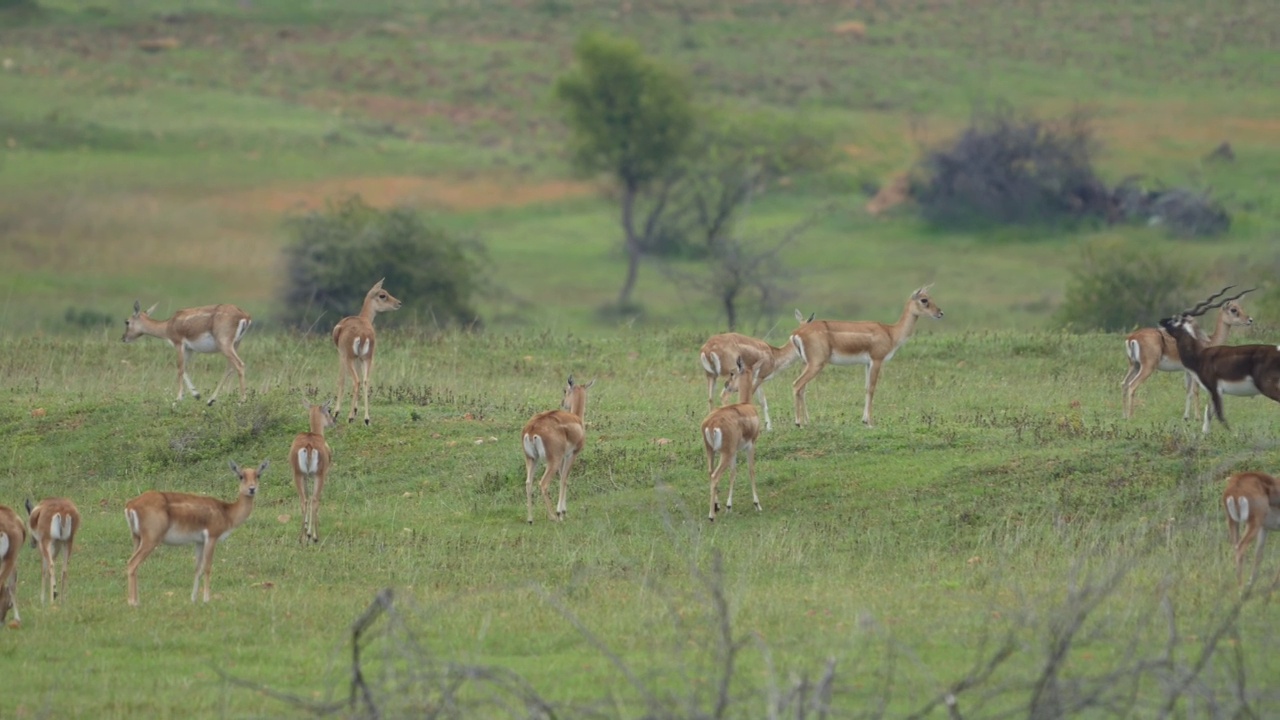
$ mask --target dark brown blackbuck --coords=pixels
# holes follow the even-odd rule
[[[1231,346],[1205,346],[1196,334],[1194,318],[1237,299],[1250,291],[1245,291],[1233,297],[1217,300],[1232,287],[1228,286],[1192,308],[1172,317],[1161,320],[1160,325],[1174,338],[1183,366],[1195,375],[1199,384],[1208,391],[1214,413],[1223,425],[1229,427],[1223,412],[1222,395],[1230,395],[1247,397],[1262,395],[1280,403],[1280,346],[1261,344]],[[1209,406],[1205,407],[1202,432],[1208,433],[1210,421]]]

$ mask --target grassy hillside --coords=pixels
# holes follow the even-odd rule
[[[951,295],[959,326],[1041,328],[1060,297],[1081,236],[1043,238],[1028,245],[1016,231],[997,238],[927,233],[908,214],[876,220],[863,213],[860,187],[911,166],[922,146],[943,140],[961,126],[973,107],[999,100],[1053,115],[1081,103],[1097,114],[1104,172],[1113,180],[1137,172],[1172,183],[1211,186],[1226,197],[1236,220],[1229,238],[1209,244],[1175,243],[1142,228],[1114,231],[1208,267],[1214,279],[1241,281],[1242,267],[1276,262],[1270,243],[1280,223],[1271,187],[1280,175],[1277,75],[1266,60],[1276,51],[1276,24],[1260,3],[1238,0],[1205,12],[1200,4],[922,3],[602,3],[556,0],[490,7],[460,3],[183,3],[45,2],[39,15],[6,16],[0,35],[7,67],[0,75],[0,212],[6,236],[0,260],[11,293],[0,314],[5,327],[57,329],[66,306],[123,309],[140,294],[171,307],[232,299],[264,318],[277,302],[284,215],[352,191],[384,204],[405,201],[442,214],[446,223],[481,235],[492,250],[497,293],[482,306],[487,315],[514,323],[592,325],[591,308],[612,297],[621,280],[615,212],[587,183],[569,182],[562,156],[564,130],[550,100],[550,82],[568,66],[571,43],[584,28],[601,28],[638,38],[647,50],[690,72],[704,102],[784,117],[828,131],[845,152],[839,167],[776,192],[752,213],[746,230],[764,236],[837,197],[846,209],[807,234],[789,255],[797,304],[827,314],[892,313],[904,292],[929,280]],[[715,318],[707,301],[671,292],[667,279],[646,268],[638,298],[663,325]],[[1203,164],[1200,158],[1224,139],[1238,152],[1235,164]],[[174,49],[146,53],[140,41],[172,40]]]
[[[6,632],[0,647],[15,692],[0,697],[3,716],[275,715],[289,705],[222,680],[219,671],[309,700],[346,697],[346,626],[384,586],[395,587],[404,625],[379,625],[367,652],[370,675],[385,702],[414,702],[421,690],[394,692],[401,655],[512,670],[570,717],[606,697],[629,717],[642,698],[607,656],[612,652],[654,692],[706,707],[719,662],[714,587],[724,599],[733,636],[747,638],[732,687],[737,717],[762,715],[768,685],[804,672],[816,682],[828,657],[836,659],[836,715],[860,716],[883,701],[899,716],[962,677],[1009,635],[1015,655],[963,703],[975,710],[1025,704],[1054,637],[1081,597],[1119,567],[1129,570],[1116,589],[1102,595],[1065,663],[1063,681],[1082,682],[1131,662],[1163,653],[1162,598],[1167,598],[1179,635],[1169,667],[1144,670],[1138,708],[1158,702],[1164,677],[1186,671],[1230,609],[1234,580],[1216,502],[1220,478],[1234,468],[1276,467],[1271,402],[1228,400],[1229,431],[1217,425],[1206,439],[1180,418],[1181,380],[1165,374],[1144,386],[1136,420],[1120,420],[1116,339],[1112,337],[980,332],[944,335],[926,327],[884,370],[872,430],[860,426],[862,371],[831,367],[809,387],[812,427],[792,428],[787,377],[766,386],[777,428],[759,441],[760,514],[751,510],[744,467],[733,511],[707,524],[707,481],[695,427],[705,412],[704,383],[688,350],[698,335],[649,331],[584,337],[558,332],[429,338],[397,334],[383,338],[371,428],[347,424],[329,433],[337,462],[324,496],[319,547],[297,545],[299,515],[283,452],[306,420],[298,398],[334,392],[335,361],[326,339],[254,334],[244,342],[252,395],[247,403],[173,404],[173,357],[160,343],[122,345],[113,334],[76,340],[8,340],[0,349],[0,444],[9,449],[2,480],[7,500],[66,493],[85,513],[65,604],[42,609],[37,602],[38,561],[28,550],[21,557],[22,630]],[[141,609],[125,605],[123,568],[130,551],[122,503],[146,489],[163,487],[232,497],[231,457],[243,464],[271,460],[253,516],[216,553],[211,604],[190,605],[191,555],[186,549],[160,549],[140,569]],[[567,374],[595,380],[587,410],[589,444],[571,478],[567,522],[526,525],[518,430],[528,415],[556,405]],[[1247,604],[1236,635],[1248,678],[1270,676],[1274,628],[1265,605]],[[1218,656],[1193,694],[1229,703],[1231,663]],[[205,358],[193,371],[198,386],[207,390],[220,365]],[[709,583],[716,554],[723,558],[723,581]]]

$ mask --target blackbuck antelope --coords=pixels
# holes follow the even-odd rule
[[[756,489],[754,458],[755,445],[760,435],[760,418],[751,403],[754,373],[739,356],[731,380],[739,390],[740,402],[713,410],[701,423],[701,433],[707,458],[710,489],[710,500],[708,520],[713,522],[719,509],[718,494],[718,485],[727,468],[729,472],[729,488],[725,509],[732,511],[738,452],[746,454],[755,510],[760,511],[761,507]],[[713,464],[718,455],[719,463]]]
[[[178,402],[184,398],[184,385],[196,400],[201,398],[185,369],[193,353],[222,353],[228,360],[228,369],[216,386],[208,401],[208,405],[213,405],[223,385],[233,373],[238,373],[241,402],[245,397],[245,364],[238,355],[238,346],[252,323],[251,317],[235,305],[225,304],[204,306],[180,310],[167,320],[161,321],[150,317],[156,306],[154,305],[145,312],[140,310],[140,302],[135,301],[133,314],[125,320],[125,331],[121,341],[129,343],[144,335],[160,338],[169,342],[178,352]]]
[[[4,623],[10,609],[14,610],[14,623],[21,623],[20,615],[16,600],[17,578],[17,562],[19,551],[26,539],[26,532],[24,524],[13,510],[6,506],[0,506],[0,623]]]
[[[370,425],[368,384],[374,361],[376,338],[373,324],[377,313],[398,310],[403,303],[382,289],[384,279],[380,280],[367,292],[359,315],[344,317],[333,329],[332,337],[339,353],[340,371],[337,397],[333,410],[334,415],[338,416],[345,391],[346,376],[350,375],[353,382],[352,405],[347,422],[352,422],[356,417],[359,398],[363,387],[364,419],[366,426]]]
[[[242,468],[231,460],[230,467],[239,479],[239,493],[236,501],[228,503],[212,497],[185,493],[148,491],[125,503],[125,515],[132,537],[134,549],[127,566],[128,604],[138,607],[137,569],[159,545],[194,545],[196,570],[191,599],[195,603],[203,572],[204,580],[203,601],[210,601],[210,580],[214,551],[218,542],[225,539],[248,518],[252,511],[260,477],[270,463],[265,459],[257,469]]]
[[[1222,394],[1248,397],[1260,394],[1280,403],[1280,346],[1258,344],[1234,346],[1202,346],[1195,334],[1194,319],[1208,310],[1220,307],[1244,294],[1212,302],[1231,288],[1227,287],[1180,315],[1161,320],[1160,325],[1175,339],[1182,364],[1196,376],[1198,383],[1209,392],[1214,413],[1222,424],[1229,427],[1223,412]],[[1202,433],[1208,433],[1210,424],[1209,404],[1205,406]]]
[[[1170,334],[1161,327],[1139,329],[1128,335],[1125,341],[1125,348],[1130,367],[1122,383],[1123,391],[1123,414],[1126,419],[1133,417],[1135,391],[1156,371],[1174,372],[1183,371],[1186,388],[1184,408],[1184,421],[1199,413],[1199,384],[1181,362],[1176,343]],[[1231,327],[1252,325],[1253,320],[1238,302],[1233,300],[1222,306],[1218,314],[1214,332],[1206,337],[1197,324],[1192,330],[1203,346],[1216,346],[1224,344]]]
[[[576,384],[570,375],[564,393],[561,409],[543,412],[535,415],[527,422],[522,431],[522,446],[526,469],[527,522],[533,524],[533,480],[537,463],[544,462],[546,467],[539,484],[548,518],[553,521],[563,521],[567,513],[567,478],[578,455],[582,452],[585,441],[584,419],[588,390],[594,385],[595,379],[584,385]],[[555,472],[560,479],[558,502],[553,514],[549,496],[549,485]]]
[[[1280,489],[1280,485],[1272,476],[1259,472],[1243,472],[1232,475],[1228,480],[1222,500],[1227,519],[1228,536],[1233,548],[1237,574],[1238,584],[1243,585],[1243,566],[1245,554],[1251,541],[1255,542],[1254,560],[1250,581],[1251,586],[1256,579],[1267,533],[1280,527]]]
[[[332,451],[325,439],[324,430],[336,426],[336,420],[328,401],[321,405],[302,403],[308,410],[310,427],[309,432],[297,434],[289,451],[295,485],[300,501],[302,516],[302,529],[300,541],[304,543],[308,540],[319,543],[318,530],[318,516],[321,496],[331,463]],[[307,480],[312,482],[309,490]]]
[[[805,364],[805,369],[793,384],[795,407],[795,424],[800,426],[809,421],[805,392],[807,386],[828,364],[843,365],[866,364],[865,399],[862,423],[872,426],[871,408],[879,374],[883,366],[909,338],[919,317],[924,316],[942,320],[944,314],[928,294],[929,286],[924,286],[913,292],[908,299],[899,320],[892,325],[873,321],[815,321],[807,323],[792,333],[791,340]]]
[[[29,525],[34,545],[40,553],[42,569],[40,597],[43,605],[46,601],[46,588],[52,601],[58,601],[60,587],[64,599],[66,595],[69,559],[72,552],[75,535],[80,526],[81,519],[76,505],[70,500],[63,498],[46,498],[33,507],[30,500],[26,501]],[[60,554],[62,558],[61,586],[56,583],[56,560]]]
[[[789,341],[781,347],[775,347],[764,341],[737,333],[725,333],[712,336],[700,348],[699,359],[707,379],[709,412],[715,409],[714,395],[716,382],[721,377],[728,377],[734,374],[738,358],[742,358],[747,366],[753,370],[753,384],[765,418],[765,430],[771,430],[772,426],[767,403],[763,389],[763,384],[793,363],[799,356],[795,346]],[[736,388],[727,381],[720,395],[722,405]],[[800,311],[795,310],[795,319],[802,325],[813,320],[813,314],[806,320]]]

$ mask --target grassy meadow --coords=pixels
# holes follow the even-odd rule
[[[1263,1],[973,2],[685,2],[125,1],[39,0],[39,11],[0,9],[0,446],[0,504],[59,494],[75,499],[84,517],[65,603],[39,606],[37,554],[20,556],[22,628],[0,631],[0,717],[276,717],[347,706],[353,621],[389,586],[396,602],[362,646],[365,676],[383,716],[807,717],[829,702],[834,717],[945,717],[948,692],[964,717],[1265,715],[1277,633],[1269,594],[1238,595],[1218,502],[1222,478],[1236,469],[1280,469],[1272,402],[1228,398],[1229,428],[1182,421],[1182,379],[1161,373],[1141,387],[1136,419],[1121,419],[1122,337],[1053,331],[1052,319],[1083,246],[1124,241],[1203,267],[1206,293],[1228,283],[1260,285],[1245,302],[1258,321],[1232,342],[1276,342],[1280,159],[1280,23]],[[587,28],[627,35],[691,76],[700,99],[724,112],[760,114],[831,138],[840,156],[827,170],[781,181],[753,204],[743,232],[765,239],[834,201],[840,204],[787,249],[794,306],[823,318],[894,320],[912,288],[931,282],[946,319],[925,321],[882,373],[871,429],[862,426],[863,369],[830,367],[808,389],[812,426],[792,426],[790,370],[765,387],[775,425],[757,451],[762,513],[751,510],[744,466],[735,510],[708,524],[706,472],[697,427],[707,410],[696,348],[722,325],[712,304],[647,265],[640,270],[638,322],[602,325],[595,309],[615,297],[624,273],[615,212],[596,181],[571,174],[550,83],[570,66],[572,42]],[[405,202],[489,248],[491,292],[479,299],[484,333],[397,332],[380,335],[371,427],[344,424],[330,433],[336,464],[325,492],[319,546],[305,548],[285,451],[306,420],[299,401],[335,392],[337,363],[325,332],[293,335],[276,326],[287,218],[353,192],[382,207]],[[1154,228],[949,233],[926,227],[908,207],[871,217],[862,188],[911,168],[923,149],[962,128],[974,107],[1002,101],[1050,115],[1081,105],[1094,111],[1106,179],[1141,173],[1169,184],[1214,188],[1234,216],[1230,234],[1214,240],[1175,241]],[[160,548],[140,569],[141,609],[125,606],[126,500],[152,487],[233,497],[229,459],[254,464],[271,459],[252,517],[216,551],[211,604],[190,604],[191,550]],[[184,306],[233,301],[256,317],[244,346],[251,396],[175,404],[174,352],[153,339],[122,345],[120,324],[136,297],[163,317]],[[530,414],[557,406],[568,374],[596,382],[587,407],[587,447],[570,480],[567,522],[526,524],[519,430]],[[742,328],[780,345],[791,327],[790,310]],[[222,375],[223,359],[198,355],[190,373],[203,393]],[[65,320],[68,311],[97,313],[112,324],[89,328]],[[1202,160],[1223,140],[1237,153],[1231,164]],[[138,43],[159,38],[172,49],[147,53]]]

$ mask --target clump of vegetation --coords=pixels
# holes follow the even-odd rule
[[[94,329],[113,325],[119,321],[117,317],[111,314],[89,308],[68,307],[64,313],[64,320],[67,324],[81,328]]]
[[[405,304],[399,312],[380,319],[379,323],[474,327],[481,321],[472,303],[481,288],[481,274],[485,260],[483,247],[475,240],[457,238],[427,221],[412,209],[401,207],[381,211],[355,196],[290,221],[295,240],[284,249],[288,278],[283,300],[283,321],[290,326],[307,330],[318,323],[326,330],[339,319],[357,312],[369,287],[381,277]]]
[[[1139,326],[1150,326],[1186,304],[1186,300],[1200,284],[1200,275],[1184,264],[1149,249],[1144,250],[1127,244],[1109,244],[1093,243],[1084,248],[1081,263],[1073,270],[1064,302],[1057,314],[1057,321],[1063,327],[1074,330],[1127,331]]]
[[[941,226],[984,224],[1057,224],[1089,218],[1107,219],[1111,204],[1108,190],[1092,168],[1096,145],[1091,118],[1079,110],[1059,120],[1045,121],[1001,107],[975,115],[969,127],[947,146],[930,151],[922,160],[912,192],[928,222]]]
[[[1113,194],[1118,214],[1126,220],[1162,226],[1172,236],[1186,239],[1216,237],[1225,234],[1230,228],[1231,218],[1221,201],[1213,197],[1209,189],[1159,188],[1149,191],[1139,183],[1139,177],[1128,177],[1116,187]]]

